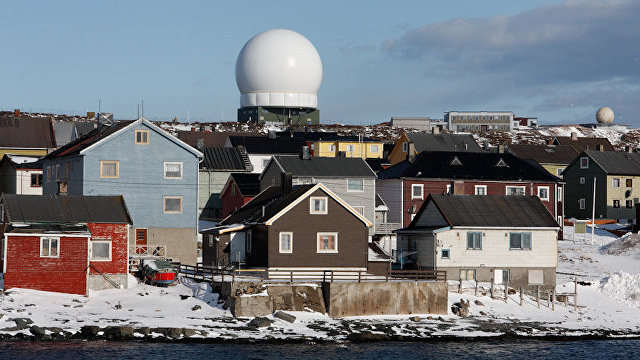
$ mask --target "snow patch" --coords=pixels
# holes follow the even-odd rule
[[[626,303],[631,306],[636,307],[640,307],[640,274],[632,274],[624,272],[616,272],[602,279],[600,283],[600,291]]]

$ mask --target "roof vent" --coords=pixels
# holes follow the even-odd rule
[[[464,165],[462,163],[457,156],[454,156],[453,160],[451,161],[450,165],[460,166]]]
[[[495,166],[498,167],[509,167],[507,163],[506,163],[501,157]]]

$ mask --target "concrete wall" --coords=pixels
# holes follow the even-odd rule
[[[147,228],[147,246],[166,246],[167,253],[166,256],[184,264],[196,265],[197,259],[197,229],[173,228]],[[136,241],[135,232],[136,228],[132,227],[129,233],[129,240],[130,248],[134,248]]]
[[[116,287],[108,281],[101,275],[89,275],[88,286],[90,290],[96,290],[115,289]],[[120,288],[127,288],[128,284],[128,274],[105,274],[105,276],[116,284]]]
[[[448,291],[446,282],[383,282],[337,283],[323,283],[323,291],[329,316],[334,318],[338,317],[368,315],[422,314],[448,314]]]

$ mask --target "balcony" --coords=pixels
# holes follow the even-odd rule
[[[402,227],[400,223],[380,223],[375,225],[375,234],[386,235],[391,235],[393,231],[398,229]]]

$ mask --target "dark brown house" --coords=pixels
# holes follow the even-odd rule
[[[288,192],[287,186],[267,188],[246,204],[225,219],[215,228],[203,230],[203,265],[208,266],[235,266],[251,268],[317,270],[343,269],[356,270],[367,270],[369,258],[368,229],[372,224],[349,205],[321,184],[299,185]]]

